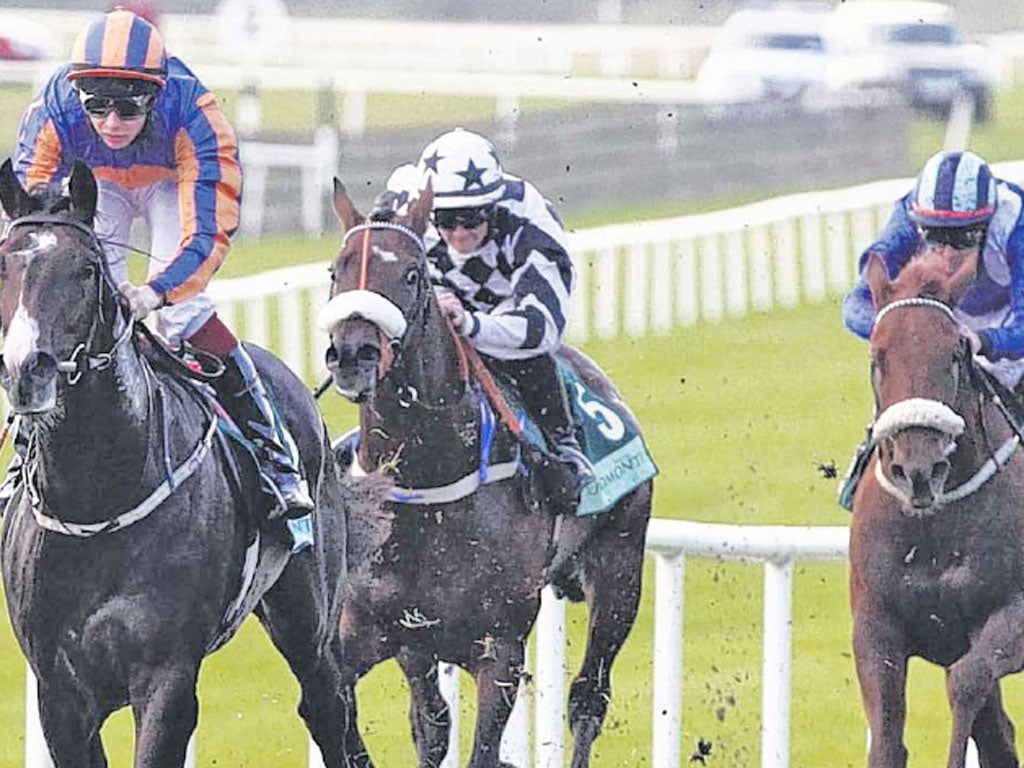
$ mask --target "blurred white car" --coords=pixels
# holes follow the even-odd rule
[[[48,40],[52,37],[46,28],[41,25],[21,18],[14,13],[6,12],[0,12],[0,60],[23,61],[40,60],[48,57]]]
[[[805,2],[774,2],[763,0],[742,5],[728,18],[714,38],[707,57],[698,71],[696,83],[703,100],[727,102],[801,97],[810,89],[824,89],[826,48],[824,37],[824,28],[831,14],[831,7],[827,3]]]
[[[987,120],[991,106],[991,93],[997,76],[990,57],[983,47],[968,42],[959,30],[953,8],[940,3],[921,0],[847,0],[837,6],[828,24],[825,40],[831,51],[828,74],[829,85],[834,90],[883,88],[897,91],[912,107],[945,111],[959,92],[964,91],[973,99],[976,119]]]

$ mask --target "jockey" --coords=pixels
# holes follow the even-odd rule
[[[876,312],[864,271],[871,252],[881,255],[892,278],[916,255],[934,254],[948,260],[978,259],[977,277],[973,286],[954,309],[975,354],[1010,389],[1020,392],[1024,358],[1024,189],[994,177],[985,161],[972,152],[941,152],[928,159],[913,189],[897,202],[885,229],[860,257],[860,278],[842,303],[844,326],[863,339],[870,337]],[[858,450],[850,470],[840,489],[840,502],[847,510],[852,506],[853,493],[873,449],[870,425],[867,438]]]
[[[437,230],[427,233],[428,258],[442,310],[456,330],[471,342],[491,368],[515,385],[527,410],[551,445],[554,455],[571,470],[577,493],[596,477],[593,468],[575,438],[568,398],[552,353],[559,347],[566,324],[567,307],[573,283],[573,266],[567,250],[564,229],[549,204],[532,184],[504,172],[490,140],[458,127],[434,140],[424,149],[418,163],[421,189],[429,183],[433,191],[433,223]],[[392,174],[392,185],[407,186],[410,180],[399,172]]]
[[[254,444],[262,472],[272,480],[278,492],[277,505],[268,516],[302,517],[313,508],[293,439],[273,406],[252,359],[229,328],[221,321],[204,289],[229,252],[230,238],[238,226],[242,177],[235,136],[215,98],[179,59],[167,55],[159,32],[151,23],[121,7],[88,24],[76,38],[70,61],[55,72],[22,116],[14,168],[25,188],[59,183],[68,177],[76,160],[91,168],[99,184],[95,231],[104,247],[110,270],[136,321],[156,312],[156,328],[175,347],[186,342],[221,359],[226,370],[214,383],[220,399],[244,435]],[[152,238],[147,281],[139,286],[129,282],[125,250],[135,218],[144,219]]]

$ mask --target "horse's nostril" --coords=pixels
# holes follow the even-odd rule
[[[328,347],[325,353],[325,362],[328,368],[337,367],[339,359],[339,354],[335,346],[331,343]]]
[[[939,480],[944,479],[948,473],[950,466],[948,461],[939,461],[933,465],[932,472],[932,479]]]
[[[894,479],[901,480],[906,480],[906,474],[901,464],[893,463],[890,470],[892,475]]]

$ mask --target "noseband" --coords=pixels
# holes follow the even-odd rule
[[[404,347],[412,327],[426,317],[428,281],[426,265],[426,248],[422,238],[415,232],[404,225],[388,221],[369,221],[353,227],[346,232],[342,245],[342,251],[352,236],[359,232],[363,233],[361,248],[359,285],[357,289],[336,293],[320,312],[319,326],[329,332],[334,325],[346,319],[357,317],[367,320],[379,328],[385,341],[384,348],[390,352],[389,371]],[[368,288],[368,267],[371,254],[370,241],[372,231],[398,231],[417,246],[422,272],[412,307],[400,307],[384,295]]]
[[[102,246],[93,229],[81,222],[52,214],[30,214],[11,221],[7,229],[8,234],[17,227],[34,225],[71,227],[86,235],[100,270],[97,282],[97,312],[90,327],[86,341],[79,343],[66,361],[57,362],[57,370],[65,375],[69,386],[75,385],[86,372],[103,370],[109,367],[116,352],[130,337],[135,322],[123,303],[118,300],[118,292],[109,273],[109,267],[103,254]],[[104,285],[115,300],[115,305],[120,308],[124,322],[124,329],[106,352],[94,352],[92,348],[101,323],[105,321],[103,314]]]

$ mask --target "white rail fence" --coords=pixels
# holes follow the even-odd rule
[[[666,333],[701,321],[712,322],[770,308],[817,302],[847,290],[855,278],[858,257],[888,216],[894,200],[910,189],[911,179],[895,179],[829,191],[799,194],[718,212],[660,220],[607,226],[570,232],[570,247],[577,269],[577,283],[568,321],[567,339],[577,343],[591,338],[636,337]],[[309,380],[324,376],[323,354],[328,340],[315,325],[315,311],[325,303],[330,286],[326,267],[333,253],[324,253],[324,262],[277,270],[245,278],[214,281],[210,290],[228,324],[238,327],[246,338],[275,349],[293,369]],[[994,165],[1002,178],[1024,179],[1024,161]]]
[[[795,562],[844,560],[847,554],[848,529],[844,527],[748,526],[652,519],[647,536],[647,553],[655,559],[651,767],[656,768],[679,768],[681,761],[685,559],[695,557],[764,562],[761,742],[761,768],[789,768],[793,574]],[[565,721],[565,604],[546,589],[536,627],[533,665],[534,691],[523,688],[502,744],[502,760],[521,767],[550,768],[564,765],[566,750],[562,725]],[[34,681],[29,673],[26,691],[26,768],[52,768],[39,728]],[[443,691],[452,704],[453,720],[449,753],[442,768],[457,768],[459,735],[458,676],[445,667],[441,676]],[[310,744],[308,762],[310,768],[322,766],[318,749]],[[196,748],[191,744],[186,767],[196,766]],[[529,708],[534,710],[531,739]]]

